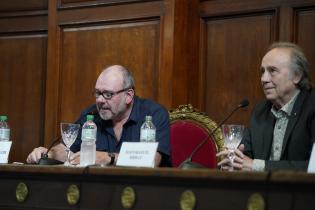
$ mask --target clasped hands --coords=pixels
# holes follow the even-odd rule
[[[243,154],[244,150],[244,145],[242,144],[234,151],[235,155],[233,163],[232,162],[229,158],[230,151],[226,148],[215,155],[221,160],[218,164],[218,167],[222,169],[220,170],[230,170],[232,166],[234,170],[252,170],[253,159],[252,159],[247,156]]]

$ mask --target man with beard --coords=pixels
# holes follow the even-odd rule
[[[270,48],[262,60],[260,69],[261,73],[261,83],[266,99],[255,107],[252,113],[249,129],[247,130],[239,147],[235,152],[236,156],[233,165],[234,169],[239,170],[253,170],[257,171],[268,170],[283,170],[287,169],[294,170],[306,170],[315,138],[315,94],[312,88],[309,75],[309,65],[305,56],[299,47],[292,43],[275,43]],[[227,157],[229,151],[225,150],[216,154],[223,159],[218,165],[224,170],[229,170],[231,163]]]
[[[145,120],[145,116],[149,115],[152,116],[153,122],[156,127],[156,140],[159,144],[155,159],[155,166],[167,166],[171,163],[169,159],[170,151],[169,141],[170,135],[170,128],[168,111],[160,105],[149,100],[139,98],[135,94],[134,80],[129,70],[123,66],[117,65],[112,65],[103,70],[96,81],[94,95],[96,99],[96,104],[89,107],[82,112],[80,118],[75,122],[82,125],[86,122],[86,115],[94,113],[94,121],[97,126],[96,151],[96,164],[112,164],[116,162],[121,146],[123,142],[139,142],[140,138],[140,130],[141,126]],[[71,149],[73,153],[70,157],[70,163],[76,165],[80,163],[81,129],[79,134]],[[55,159],[65,161],[65,145],[59,144],[49,152],[48,156]],[[29,155],[27,159],[27,163],[37,163],[43,154],[47,152],[47,149],[43,147],[37,147]]]

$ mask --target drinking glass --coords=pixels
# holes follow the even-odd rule
[[[242,125],[237,125],[225,124],[223,125],[222,126],[222,130],[225,144],[224,145],[228,150],[228,157],[230,161],[231,165],[229,171],[233,171],[233,165],[235,157],[235,148],[236,150],[241,141],[243,136],[244,126]]]
[[[70,148],[71,146],[74,142],[75,141],[78,134],[80,128],[80,124],[66,123],[61,123],[60,125],[62,138],[64,143],[66,146],[66,154],[67,152],[66,160],[64,163],[65,166],[69,166],[71,165],[69,160],[70,158]]]

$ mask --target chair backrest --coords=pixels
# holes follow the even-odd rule
[[[216,153],[222,149],[224,144],[222,134],[221,128],[217,129],[211,137],[210,134],[218,125],[206,115],[200,112],[196,109],[192,107],[189,103],[188,105],[181,105],[174,110],[170,110],[171,132],[170,130],[171,153],[172,163],[173,167],[178,167],[204,139],[208,138],[208,140],[196,153],[192,158],[192,161],[208,168],[217,168],[217,162]]]

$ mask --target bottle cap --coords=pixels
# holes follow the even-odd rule
[[[87,115],[87,120],[89,121],[93,121],[94,117],[93,115]]]
[[[152,121],[152,116],[147,115],[145,118],[146,121]]]
[[[7,119],[8,119],[6,115],[1,115],[0,117],[0,121],[7,121]]]

